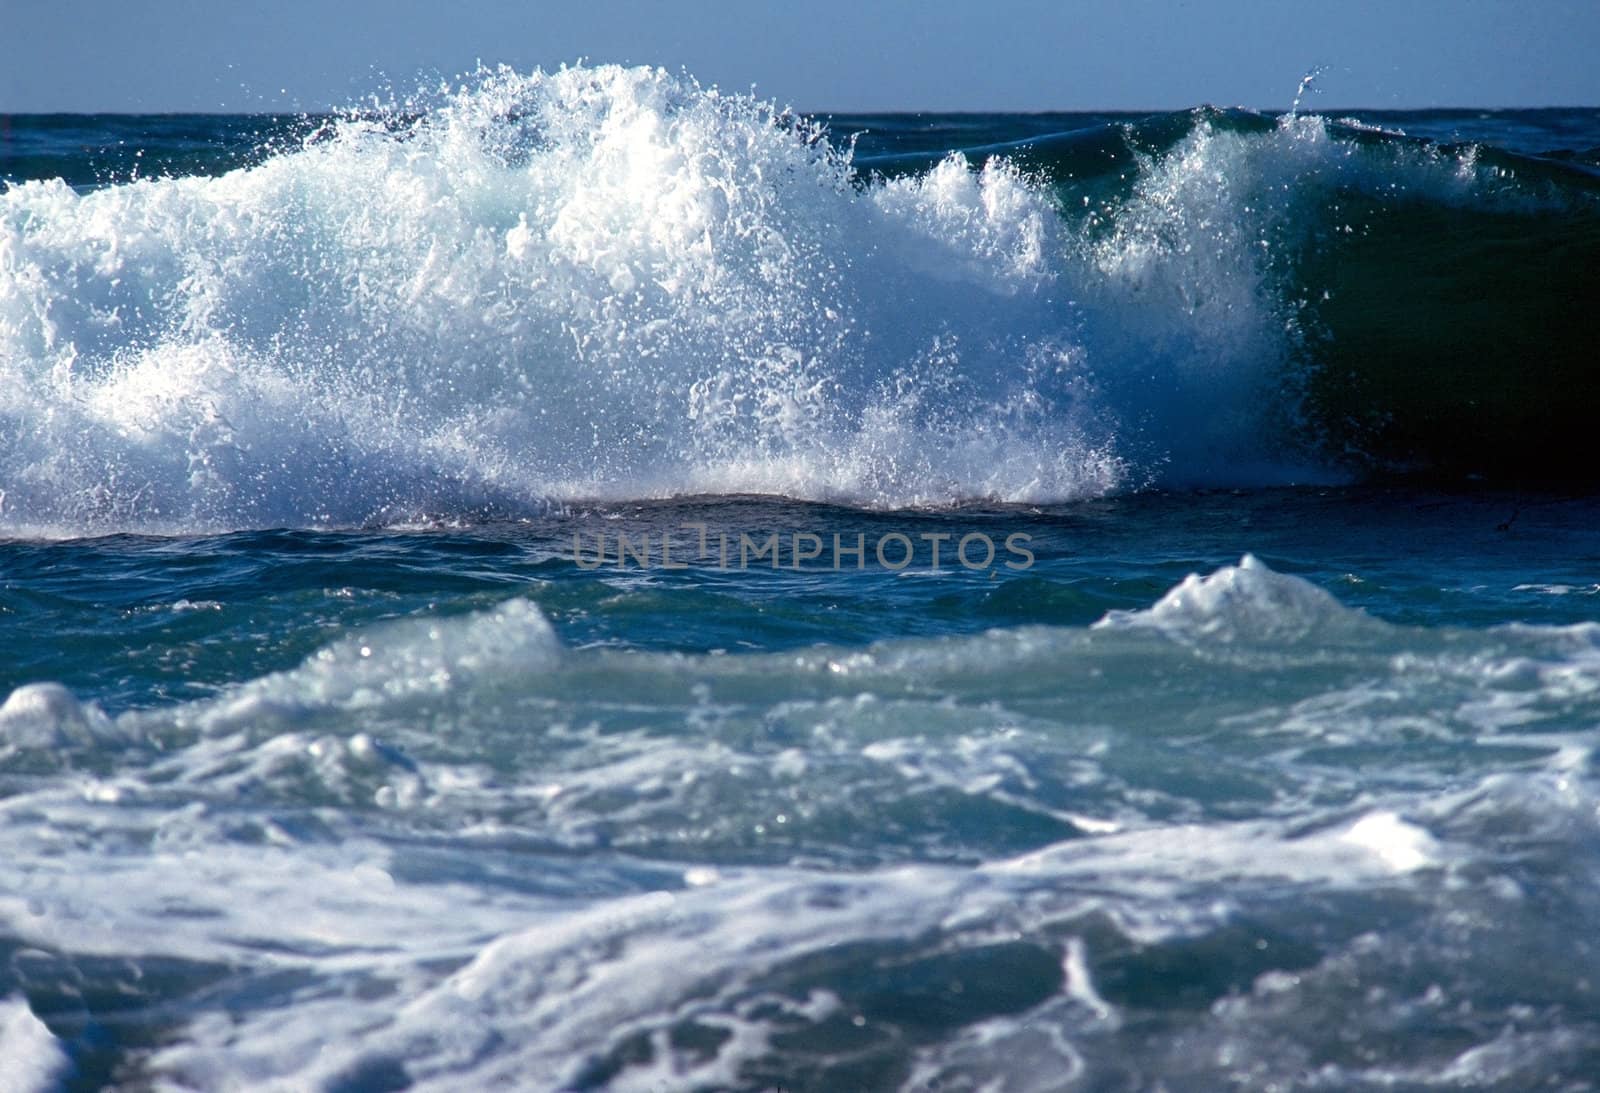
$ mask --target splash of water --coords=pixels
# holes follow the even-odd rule
[[[972,499],[1060,500],[1159,482],[1247,482],[1305,475],[1303,463],[1284,463],[1271,427],[1293,344],[1269,259],[1273,211],[1252,212],[1260,153],[1202,125],[1169,158],[1144,163],[1134,197],[1105,222],[1069,217],[1052,185],[998,159],[973,167],[955,155],[917,177],[866,181],[815,126],[658,70],[603,67],[524,75],[497,69],[421,111],[342,119],[260,165],[215,178],[145,179],[80,195],[61,182],[23,184],[0,197],[0,465],[6,490],[0,516],[11,531],[178,530],[365,523],[489,505],[529,512],[548,499],[755,491],[888,507]],[[1310,132],[1283,134],[1278,143],[1313,148]]]

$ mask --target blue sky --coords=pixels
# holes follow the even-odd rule
[[[273,3],[182,0],[0,0],[0,112],[312,110],[351,104],[388,84],[407,90],[426,74],[458,74],[484,62],[548,68],[578,59],[662,64],[730,89],[749,89],[802,110],[940,110],[1153,109],[1212,104],[1286,108],[1301,75],[1317,66],[1324,70],[1314,105],[1364,107],[1600,105],[1600,0],[1344,0],[1114,0],[993,0],[985,4],[939,0],[819,0],[813,3],[707,0],[698,3],[592,0],[555,4],[493,0],[419,3],[412,0],[279,0]]]

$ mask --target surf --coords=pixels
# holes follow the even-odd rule
[[[1577,475],[1589,340],[1582,309],[1600,265],[1594,182],[1577,165],[1420,141],[1308,115],[1279,119],[1207,108],[921,157],[856,155],[848,133],[657,69],[581,66],[552,73],[493,70],[404,106],[304,121],[262,142],[242,166],[75,188],[60,178],[16,182],[0,194],[0,523],[13,536],[389,525],[433,514],[538,514],[561,501],[759,493],[872,508],[1069,501],[1146,489],[1332,482],[1398,471],[1552,478]]]

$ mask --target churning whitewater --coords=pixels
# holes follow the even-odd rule
[[[1065,216],[1048,184],[995,157],[977,168],[955,154],[909,177],[869,178],[815,125],[652,69],[576,68],[549,75],[491,74],[420,113],[331,119],[296,149],[218,177],[154,178],[77,193],[61,181],[26,182],[0,196],[0,457],[6,526],[46,533],[361,524],[492,505],[523,513],[550,499],[751,491],[885,506],[970,499],[1061,500],[1151,483],[1273,481],[1308,472],[1292,441],[1294,310],[1276,289],[1268,243],[1283,208],[1251,209],[1277,182],[1250,176],[1272,152],[1289,157],[1278,173],[1339,159],[1319,121],[1288,122],[1262,147],[1203,128],[1163,163],[1146,162],[1109,235]],[[1242,169],[1247,176],[1218,189],[1213,177]]]
[[[565,648],[537,607],[520,598],[466,617],[414,619],[361,629],[289,669],[193,703],[112,717],[50,685],[18,688],[0,709],[0,757],[15,785],[5,801],[0,895],[13,971],[57,1029],[76,1029],[79,1066],[105,1065],[93,1024],[177,996],[187,1002],[118,1031],[119,1082],[165,1089],[976,1089],[1147,1088],[1150,1077],[1215,1089],[1219,1073],[1304,1076],[1306,1088],[1407,1088],[1444,1066],[1457,1087],[1527,1088],[1600,1053],[1591,980],[1564,980],[1559,965],[1592,972],[1593,870],[1546,870],[1594,856],[1593,718],[1600,689],[1600,629],[1584,627],[1409,632],[1343,607],[1325,591],[1250,558],[1181,583],[1149,609],[1111,612],[1091,628],[1025,627],[979,635],[733,657]],[[0,1026],[0,1047],[37,1089],[74,1072],[65,1045],[16,998]],[[1500,949],[1504,921],[1517,922],[1516,950]],[[1423,1065],[1403,1037],[1427,1037]]]

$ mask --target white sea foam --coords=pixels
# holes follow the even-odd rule
[[[1186,642],[1268,644],[1303,638],[1314,632],[1325,639],[1338,630],[1372,633],[1379,625],[1364,627],[1361,614],[1343,606],[1333,596],[1308,580],[1276,572],[1248,553],[1237,566],[1228,566],[1207,575],[1192,574],[1148,609],[1111,612],[1096,625],[1102,628],[1152,628]]]
[[[0,1001],[0,1093],[42,1093],[59,1088],[62,1080],[71,1073],[70,1061],[57,1040],[32,1011],[24,999],[15,996]]]
[[[1293,311],[1274,283],[1274,255],[1298,197],[1276,185],[1346,155],[1311,118],[1266,139],[1197,131],[1168,158],[1150,162],[1109,232],[1064,218],[1049,187],[997,159],[977,169],[954,156],[919,176],[863,183],[827,141],[760,104],[654,70],[601,67],[532,74],[489,73],[411,119],[343,120],[300,149],[219,178],[149,179],[79,195],[60,182],[22,184],[0,199],[0,526],[20,532],[344,524],[495,504],[528,510],[546,498],[755,491],[892,506],[967,498],[1068,499],[1151,482],[1280,481],[1315,473],[1279,443],[1293,425]]]
[[[67,688],[55,683],[37,683],[17,687],[0,706],[0,742],[14,747],[38,749],[55,749],[111,742],[116,735],[111,722],[95,705],[80,703]]]
[[[1528,997],[1579,997],[1556,966],[1593,907],[1589,861],[1599,797],[1591,771],[1595,629],[1526,627],[1434,634],[1371,621],[1250,558],[1177,587],[1147,612],[1090,629],[1044,627],[758,656],[699,656],[561,647],[540,611],[520,598],[466,617],[398,620],[349,637],[293,667],[195,703],[107,718],[53,686],[20,688],[0,709],[11,793],[0,801],[0,925],[30,986],[80,982],[88,998],[147,988],[160,1021],[136,1078],[172,1088],[309,1088],[394,1084],[441,1090],[516,1082],[545,1087],[758,1086],[747,1068],[800,1051],[799,1065],[845,1065],[796,1031],[849,1029],[926,1081],[1012,1074],[1021,1089],[1040,1068],[1110,1074],[1128,1056],[1160,1073],[1299,1072],[1283,1045],[1319,1043],[1330,1063],[1378,1077],[1416,1059],[1355,1059],[1332,1038],[1350,1026],[1378,1030],[1445,1013],[1428,987],[1500,1008],[1437,1049],[1464,1074],[1536,1074],[1545,1032],[1578,1057],[1594,1043],[1587,1025],[1494,1003],[1512,960]],[[29,1062],[29,1089],[54,1079],[66,1050],[25,1004],[0,1004],[0,1047]],[[1180,1042],[1208,1054],[1171,1060],[1143,1038],[1171,992],[1211,992],[1182,1018]],[[1496,945],[1508,907],[1522,913],[1515,952]],[[1473,752],[1514,735],[1521,752],[1480,761]],[[1364,646],[1335,652],[1340,626],[1366,627]],[[65,772],[36,761],[54,747],[84,760]]]

